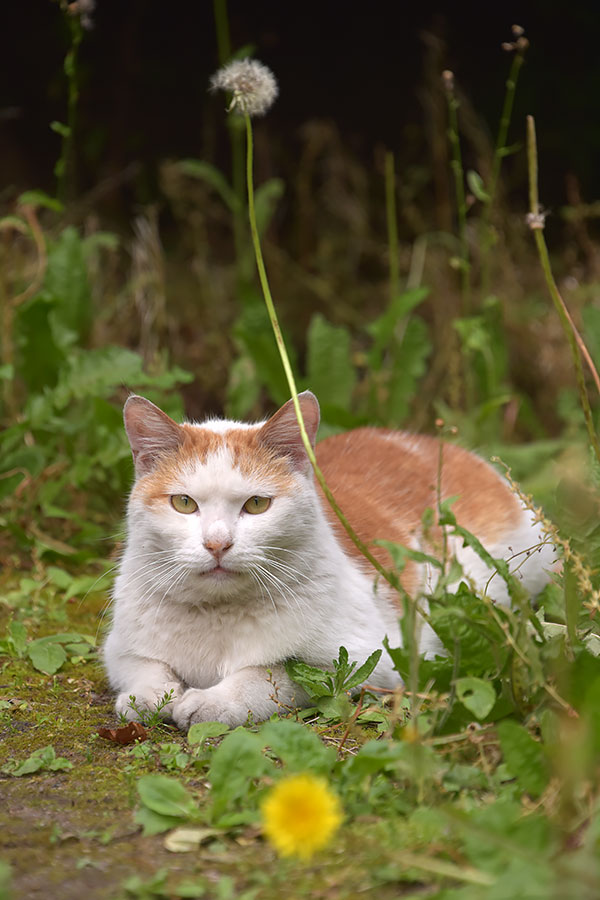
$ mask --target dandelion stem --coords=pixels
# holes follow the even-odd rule
[[[329,504],[350,538],[361,553],[391,586],[398,590],[398,582],[373,555],[355,532],[335,500],[317,463],[316,456],[306,429],[298,397],[298,393],[293,372],[272,298],[261,247],[256,218],[254,192],[253,165],[253,134],[250,116],[245,112],[247,142],[246,169],[248,196],[248,209],[252,239],[260,282],[269,317],[289,388],[303,444],[317,480]]]
[[[527,136],[530,210],[528,221],[533,232],[545,280],[570,348],[574,364],[578,391],[590,442],[597,459],[600,463],[600,444],[596,433],[582,365],[581,355],[583,354],[591,368],[598,386],[598,375],[585,345],[574,324],[566,305],[559,292],[553,276],[550,260],[543,232],[543,216],[540,211],[538,189],[538,164],[535,122],[533,116],[527,116]]]

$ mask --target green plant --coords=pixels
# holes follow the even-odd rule
[[[377,664],[382,654],[381,650],[374,651],[364,663],[356,669],[357,662],[349,663],[347,649],[340,646],[338,659],[332,661],[333,671],[325,671],[317,667],[308,665],[300,660],[291,660],[286,663],[286,670],[290,678],[302,686],[314,702],[315,707],[323,715],[331,718],[348,719],[353,708],[349,696],[362,684],[367,681]]]
[[[136,703],[136,698],[133,694],[129,696],[129,708],[135,713],[137,720],[148,728],[152,728],[157,727],[163,724],[163,718],[161,714],[164,709],[173,699],[173,688],[162,695],[156,702],[154,709],[150,710],[140,707]],[[120,720],[121,724],[126,724],[128,719],[124,714],[120,714]]]
[[[16,760],[12,760],[2,767],[2,771],[14,777],[18,777],[32,774],[42,771],[66,771],[73,768],[73,763],[63,757],[57,757],[53,747],[50,745],[34,751],[27,759],[20,763]]]

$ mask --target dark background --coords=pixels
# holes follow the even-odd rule
[[[427,153],[427,89],[443,68],[453,69],[459,86],[493,134],[497,128],[509,58],[498,45],[511,38],[510,25],[520,23],[531,41],[518,90],[511,140],[523,139],[525,113],[534,113],[537,122],[543,202],[552,207],[565,203],[565,176],[575,173],[585,201],[600,196],[600,13],[595,2],[462,3],[422,2],[300,2],[230,0],[229,13],[233,48],[253,44],[255,55],[273,69],[280,83],[280,98],[262,126],[293,155],[297,131],[306,120],[318,118],[334,120],[344,140],[367,166],[379,145],[397,152],[400,167]],[[208,78],[219,65],[212,2],[200,0],[97,0],[93,30],[86,34],[80,53],[81,91],[78,122],[76,179],[70,188],[74,196],[137,162],[141,165],[101,200],[109,214],[127,217],[132,204],[152,201],[157,191],[156,163],[163,158],[200,157],[228,166],[228,145],[223,122],[224,102],[207,94]],[[57,2],[49,0],[1,0],[0,159],[4,200],[29,187],[54,188],[53,167],[60,150],[60,138],[49,130],[49,121],[66,119],[66,92],[62,66],[69,34]]]

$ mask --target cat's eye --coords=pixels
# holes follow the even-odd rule
[[[173,495],[170,498],[172,507],[179,513],[188,514],[194,513],[198,508],[197,502],[187,495],[183,494]]]
[[[243,507],[244,511],[254,515],[263,513],[271,506],[271,498],[257,496],[253,496],[247,500]]]

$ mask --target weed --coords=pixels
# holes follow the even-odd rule
[[[138,706],[134,695],[129,695],[129,707],[136,715],[138,721],[148,728],[155,728],[162,725],[164,717],[161,715],[166,706],[173,700],[173,689],[165,692],[162,697],[158,699],[153,709],[149,710]],[[119,720],[121,725],[127,724],[128,718],[124,714],[120,714]]]

